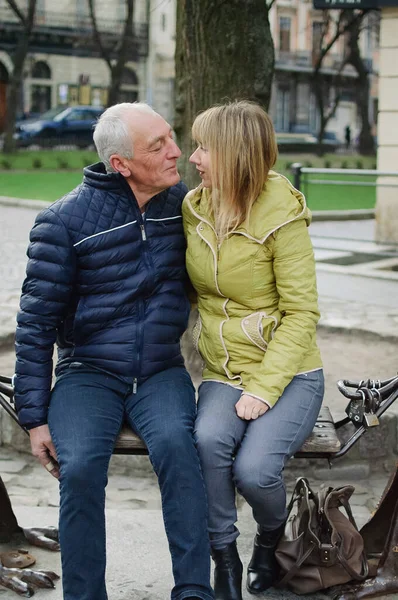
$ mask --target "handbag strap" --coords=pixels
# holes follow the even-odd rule
[[[368,563],[364,551],[362,552],[361,557],[361,572],[357,573],[348,563],[344,556],[340,553],[340,547],[338,547],[337,552],[337,556],[340,563],[347,572],[351,577],[353,579],[360,582],[365,580],[368,577],[369,571]]]
[[[299,572],[301,566],[306,559],[311,555],[315,548],[315,544],[311,541],[309,547],[306,552],[299,557],[296,562],[290,570],[284,575],[282,579],[277,582],[273,584],[275,588],[280,588],[285,587],[288,582]]]

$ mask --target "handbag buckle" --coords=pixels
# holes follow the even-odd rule
[[[321,544],[319,548],[320,552],[320,559],[322,563],[326,565],[330,564],[334,564],[335,561],[337,556],[337,551],[336,546],[329,544]]]

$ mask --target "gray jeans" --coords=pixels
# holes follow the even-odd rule
[[[208,496],[209,512],[209,533],[212,547],[218,549],[234,541],[240,533],[235,525],[237,518],[235,495],[236,488],[252,508],[255,521],[266,530],[277,529],[286,520],[286,493],[283,478],[283,469],[288,459],[298,451],[312,431],[323,400],[324,390],[324,378],[322,369],[294,377],[274,407],[256,420],[246,421],[236,416],[235,405],[242,392],[229,385],[212,381],[203,382],[199,389],[198,412],[195,429],[195,434]]]

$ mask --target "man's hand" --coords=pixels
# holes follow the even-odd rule
[[[268,405],[252,396],[243,393],[239,400],[235,406],[237,414],[241,419],[248,420],[252,420],[256,419],[261,416],[269,409]]]
[[[43,425],[29,430],[32,453],[39,461],[54,477],[58,479],[60,474],[59,471],[59,466],[57,460],[56,450],[52,441],[48,425]]]

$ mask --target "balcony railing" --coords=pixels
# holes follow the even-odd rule
[[[81,48],[81,54],[84,46],[87,54],[94,55],[90,41],[93,36],[93,29],[90,15],[80,15],[75,12],[67,13],[52,11],[37,11],[32,34],[31,44],[37,52],[42,41],[43,51],[52,51],[54,45],[59,48],[63,46],[65,51],[66,47]],[[15,14],[8,8],[0,6],[0,49],[11,50],[21,30],[21,25]],[[103,18],[97,18],[97,27],[102,34],[105,45],[112,48],[113,42],[120,40],[124,27],[124,21],[119,19]],[[131,44],[134,49],[134,58],[148,55],[148,23],[134,23]]]
[[[275,53],[275,66],[285,70],[293,70],[311,72],[313,69],[316,62],[316,54],[309,50],[288,51],[290,52],[282,51],[276,48]],[[342,54],[332,53],[328,53],[324,58],[322,64],[322,71],[326,70],[337,73],[340,70],[343,58]],[[347,65],[344,69],[344,74],[350,74],[353,70],[351,66]]]

